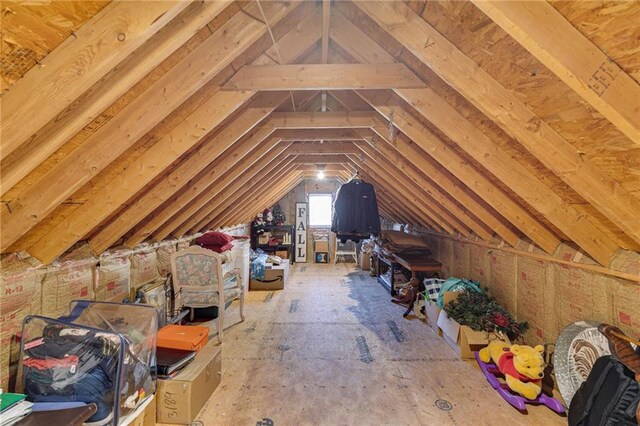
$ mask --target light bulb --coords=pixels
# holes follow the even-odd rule
[[[323,171],[321,169],[319,172],[318,170],[317,178],[320,179],[324,179],[325,176]]]

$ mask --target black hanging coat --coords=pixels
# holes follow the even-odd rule
[[[338,189],[334,203],[331,231],[336,233],[338,239],[349,239],[357,241],[364,238],[368,238],[370,234],[377,234],[380,230],[380,222],[378,208],[374,188],[371,184],[358,180],[353,180],[344,184]]]

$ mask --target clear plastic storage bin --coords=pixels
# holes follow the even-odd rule
[[[156,341],[158,318],[157,310],[150,306],[102,302],[72,301],[69,316],[54,319],[40,316],[27,316],[24,321],[21,347],[19,388],[27,395],[27,399],[34,402],[66,402],[77,401],[96,404],[98,408],[96,413],[88,422],[94,425],[118,424],[149,396],[156,392]]]

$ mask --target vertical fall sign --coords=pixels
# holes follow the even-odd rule
[[[307,203],[296,203],[295,239],[295,262],[306,263],[307,241],[306,243],[307,235]]]

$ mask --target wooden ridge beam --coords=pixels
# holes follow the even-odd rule
[[[599,169],[516,97],[402,2],[387,2],[377,1],[353,3],[413,54],[501,127],[541,162],[635,241],[640,243],[640,200],[627,192],[622,186]],[[607,258],[600,253],[599,263]],[[509,105],[507,114],[504,106]],[[426,45],[423,40],[431,40]]]
[[[334,90],[367,89],[412,88],[426,87],[424,83],[403,64],[397,63],[388,63],[384,64],[320,64],[288,65],[263,65],[243,66],[221,89],[226,90],[277,91],[286,90]]]
[[[519,1],[474,0],[474,4],[514,39],[534,56],[635,143],[640,145],[640,85],[610,58],[561,15],[552,5],[545,1]]]
[[[174,1],[170,2],[151,1],[140,7],[132,2],[112,2],[106,6],[41,61],[39,65],[31,69],[2,95],[1,127],[2,137],[1,147],[3,156],[9,155],[28,138],[82,94],[126,57],[162,28],[188,6],[187,2]],[[220,4],[220,10],[227,6],[228,1]]]
[[[34,183],[10,201],[0,217],[0,224],[3,230],[0,240],[0,250],[4,251],[60,204],[78,188],[92,178],[189,97],[263,35],[267,32],[264,23],[242,13],[238,13],[137,98],[121,111],[117,118],[110,121]],[[268,3],[265,8],[271,24],[277,23],[299,4]],[[109,146],[108,151],[103,148]]]
[[[321,59],[323,64],[326,64],[328,61],[329,39],[329,34],[331,10],[331,0],[323,0],[322,7],[322,28]]]
[[[310,163],[298,163],[298,169],[301,171],[308,171],[317,173],[318,169],[316,163],[308,164]],[[343,164],[334,163],[332,164],[322,164],[325,172],[333,171],[337,171],[344,170],[344,166],[347,164],[341,163]],[[300,161],[307,161],[306,159]]]
[[[4,193],[26,176],[59,148],[104,111],[158,65],[184,44],[203,27],[218,15],[226,6],[228,2],[206,2],[191,2],[185,10],[165,26],[132,54],[125,59],[54,118],[46,124],[10,155],[4,152],[0,167],[0,193]]]

